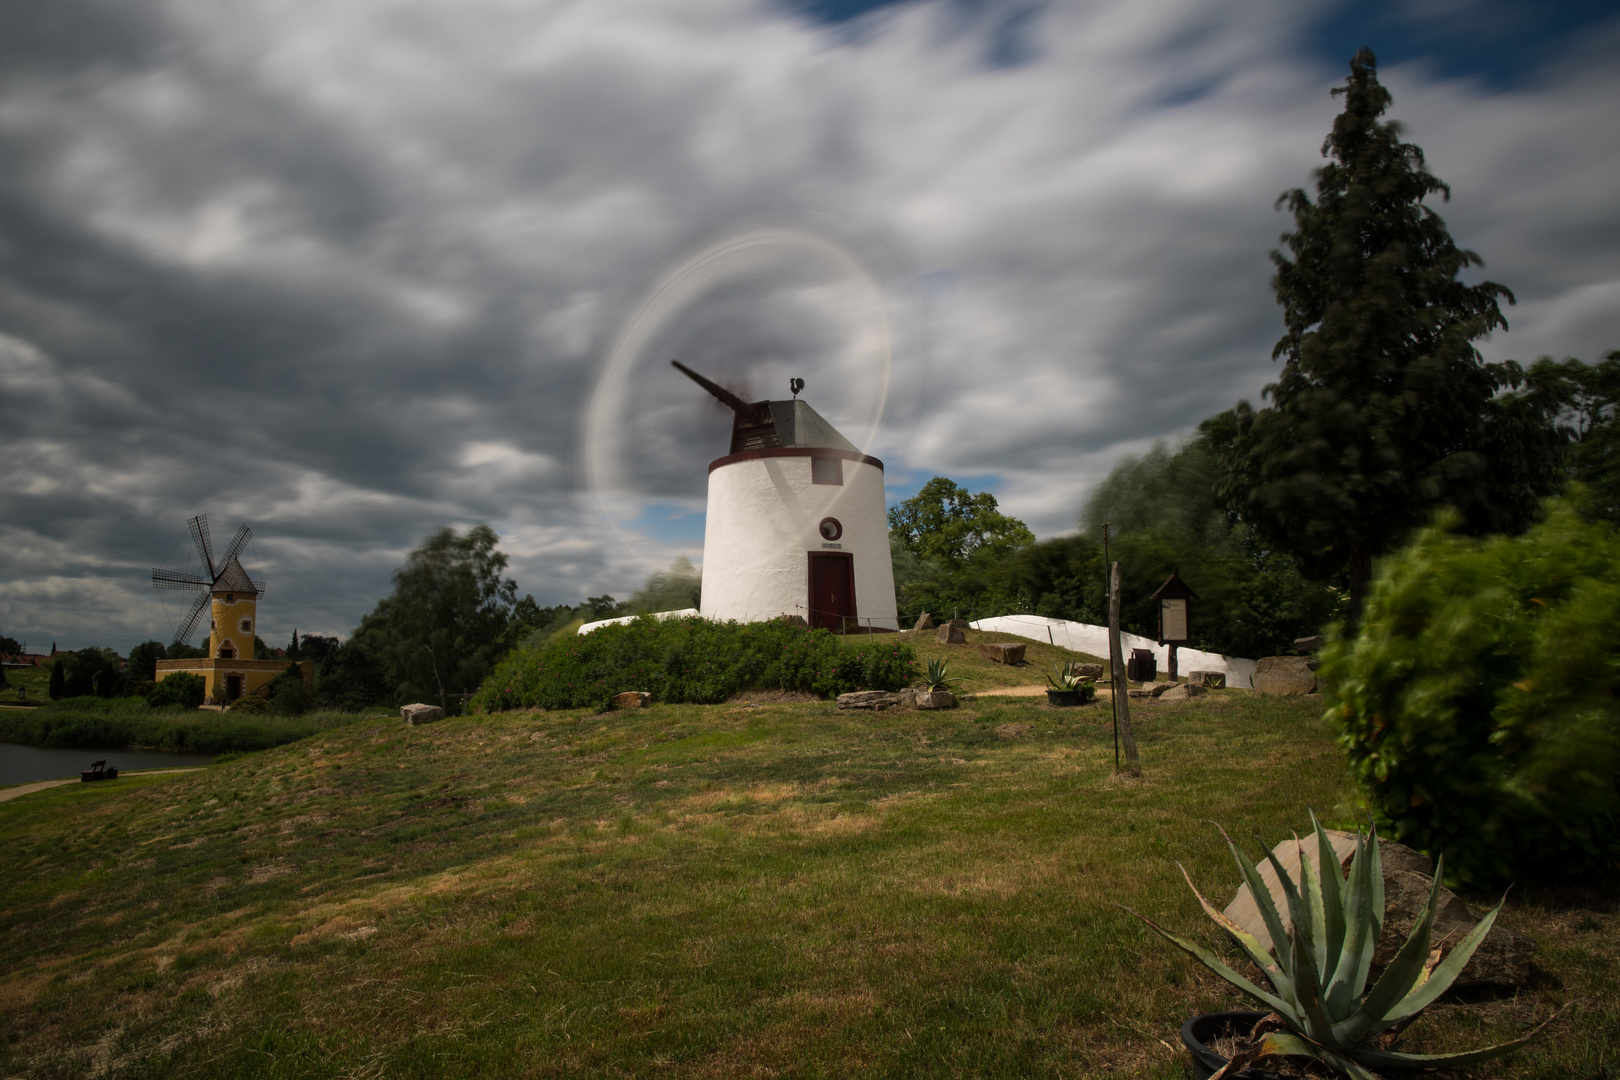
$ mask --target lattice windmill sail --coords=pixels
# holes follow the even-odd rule
[[[265,593],[265,583],[251,579],[241,565],[238,557],[253,535],[248,525],[242,524],[224,552],[216,559],[211,546],[209,525],[205,514],[189,519],[188,525],[202,568],[200,574],[154,568],[152,572],[154,589],[191,591],[199,593],[173,636],[176,644],[188,644],[213,596],[220,594],[251,596],[255,601]],[[246,655],[252,656],[251,642]],[[214,651],[212,639],[209,651]]]

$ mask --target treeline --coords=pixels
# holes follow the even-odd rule
[[[1216,495],[1216,462],[1207,441],[1198,438],[1174,453],[1161,445],[1145,456],[1122,462],[1095,491],[1080,514],[1081,533],[1035,542],[1022,522],[1001,514],[990,493],[971,494],[946,478],[936,477],[890,513],[898,607],[906,620],[922,612],[973,619],[1004,614],[1030,614],[1103,625],[1107,620],[1103,525],[1108,524],[1107,555],[1122,564],[1122,628],[1151,638],[1158,633],[1158,609],[1150,594],[1175,571],[1197,591],[1190,628],[1195,648],[1250,657],[1292,652],[1294,640],[1314,633],[1341,613],[1345,596],[1330,584],[1306,580],[1291,557],[1261,545],[1251,528],[1224,509]],[[941,531],[964,539],[939,543]],[[954,521],[955,528],[938,529],[939,521]]]
[[[486,525],[477,525],[461,535],[448,528],[435,533],[412,551],[393,579],[394,588],[341,644],[331,641],[317,667],[314,703],[317,707],[349,710],[419,701],[442,704],[449,712],[458,712],[505,655],[515,648],[537,649],[551,638],[590,621],[626,615],[698,607],[701,577],[684,555],[667,571],[653,573],[643,588],[624,601],[602,594],[573,605],[539,606],[530,594],[519,598],[515,581],[504,576],[509,558],[497,548],[499,537]]]

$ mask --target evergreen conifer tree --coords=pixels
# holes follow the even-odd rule
[[[1348,585],[1350,630],[1354,626],[1368,588],[1373,559],[1398,544],[1441,505],[1454,505],[1488,529],[1518,517],[1516,532],[1529,524],[1537,497],[1556,485],[1557,469],[1513,470],[1513,491],[1492,490],[1492,456],[1528,444],[1522,431],[1507,439],[1489,429],[1494,419],[1551,429],[1551,416],[1535,409],[1504,410],[1498,393],[1519,386],[1524,374],[1517,364],[1483,364],[1472,342],[1506,325],[1497,298],[1514,299],[1508,288],[1488,280],[1472,286],[1458,280],[1458,273],[1482,260],[1455,245],[1443,220],[1422,201],[1437,192],[1449,199],[1449,187],[1428,172],[1421,148],[1401,141],[1399,124],[1381,119],[1392,98],[1377,80],[1374,54],[1363,48],[1351,62],[1343,109],[1322,149],[1329,162],[1316,173],[1316,199],[1298,188],[1278,198],[1294,215],[1294,230],[1282,236],[1288,254],[1273,251],[1275,295],[1283,308],[1286,328],[1272,355],[1285,361],[1279,380],[1264,391],[1271,405],[1256,411],[1243,402],[1228,416],[1223,495],[1268,543],[1297,557],[1308,574]],[[1529,439],[1541,454],[1558,454],[1556,438]]]

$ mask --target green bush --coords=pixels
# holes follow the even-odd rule
[[[1321,667],[1341,741],[1386,835],[1433,855],[1443,853],[1457,880],[1480,886],[1534,873],[1568,872],[1620,860],[1620,633],[1620,535],[1609,525],[1583,523],[1568,503],[1554,502],[1545,521],[1521,536],[1473,540],[1452,535],[1444,521],[1381,566],[1358,638],[1329,646]]]
[[[146,701],[151,708],[197,708],[202,705],[206,696],[206,683],[203,676],[189,672],[173,672],[156,684]]]
[[[269,684],[269,709],[276,714],[284,716],[298,716],[309,710],[313,703],[313,698],[306,683],[300,666],[296,661],[289,664],[287,669]]]
[[[273,711],[270,699],[256,695],[248,695],[231,702],[225,711],[233,715],[269,715]]]
[[[783,689],[809,691],[826,696],[862,688],[896,690],[912,680],[915,663],[914,649],[885,635],[843,639],[824,630],[809,631],[780,622],[746,624],[712,622],[696,617],[662,620],[644,617],[630,623],[600,628],[590,634],[558,637],[538,650],[518,650],[508,656],[485,682],[468,707],[475,712],[537,706],[549,709],[603,707],[618,693],[633,690],[649,691],[657,701],[715,703],[749,689]]]

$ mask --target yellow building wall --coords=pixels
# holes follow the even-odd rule
[[[198,674],[204,678],[206,686],[206,704],[227,704],[227,678],[232,675],[241,676],[244,696],[263,693],[271,682],[288,669],[288,660],[244,660],[200,659],[186,660],[165,660],[157,662],[155,682],[161,682],[167,675],[182,671]],[[298,664],[307,688],[314,689],[313,662],[303,661]]]
[[[227,594],[222,592],[213,594],[211,600],[211,621],[208,653],[211,658],[221,658],[220,649],[228,643],[233,647],[236,658],[252,660],[254,656],[254,638],[256,630],[256,593]]]

